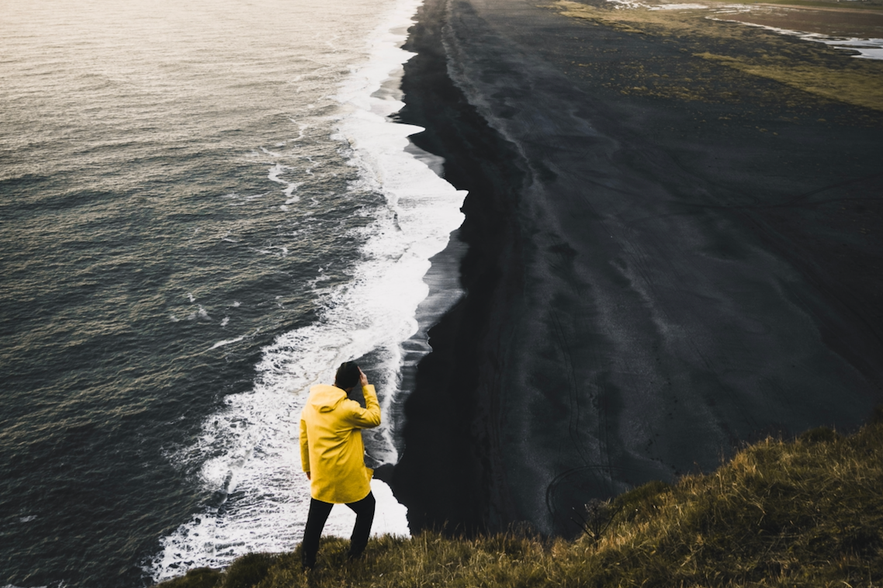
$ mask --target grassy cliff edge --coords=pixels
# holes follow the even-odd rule
[[[873,421],[848,438],[828,429],[812,430],[791,441],[769,439],[747,447],[713,473],[685,476],[672,486],[661,483],[647,484],[606,503],[588,504],[585,513],[574,513],[574,521],[586,531],[577,541],[543,539],[524,532],[476,538],[452,538],[430,531],[411,538],[380,537],[370,542],[363,562],[345,563],[346,541],[334,538],[324,539],[317,568],[307,575],[300,571],[300,550],[280,555],[252,554],[240,558],[224,572],[202,569],[159,585],[164,588],[276,588],[298,586],[332,587],[467,586],[503,587],[542,586],[878,586],[883,582],[883,411],[879,408]]]

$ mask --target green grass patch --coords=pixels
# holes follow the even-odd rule
[[[239,559],[224,573],[196,570],[181,578],[159,585],[163,588],[404,587],[474,587],[777,586],[881,586],[883,579],[883,420],[879,418],[848,438],[824,428],[811,431],[790,442],[770,438],[743,450],[712,474],[686,476],[672,486],[658,482],[643,486],[606,503],[589,505],[586,516],[587,533],[577,541],[552,540],[516,533],[474,538],[452,538],[428,531],[412,538],[381,537],[370,542],[363,561],[346,562],[347,540],[324,539],[316,569],[306,574],[300,570],[300,551],[278,555],[249,555]]]

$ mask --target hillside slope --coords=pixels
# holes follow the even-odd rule
[[[883,581],[883,411],[879,409],[873,422],[847,438],[829,429],[815,429],[792,441],[769,439],[747,447],[713,473],[682,477],[674,486],[653,482],[607,502],[590,504],[584,513],[573,513],[587,531],[577,541],[547,540],[522,530],[488,537],[452,538],[430,531],[408,539],[385,537],[370,542],[364,561],[345,563],[346,541],[335,538],[324,540],[317,569],[306,575],[300,569],[300,550],[280,555],[252,554],[239,559],[225,572],[202,569],[159,586],[163,588],[230,588],[443,586],[447,587],[588,586],[879,586]]]

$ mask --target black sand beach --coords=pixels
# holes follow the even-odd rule
[[[460,268],[465,296],[430,332],[433,352],[421,362],[405,409],[404,454],[393,475],[394,492],[408,508],[412,530],[445,525],[451,530],[500,530],[523,523],[543,534],[573,535],[581,505],[645,482],[713,468],[742,444],[771,434],[791,436],[821,425],[848,431],[864,422],[883,395],[883,112],[821,95],[736,59],[781,59],[785,70],[825,66],[860,75],[883,62],[861,63],[831,48],[731,23],[717,23],[709,36],[673,33],[653,21],[643,30],[601,17],[581,18],[523,0],[426,0],[406,48],[418,53],[406,66],[402,120],[428,129],[411,139],[420,147],[445,158],[445,178],[468,192],[460,238],[468,249]]]

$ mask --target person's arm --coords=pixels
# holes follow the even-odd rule
[[[311,479],[311,473],[309,457],[309,445],[305,421],[301,418],[300,423],[300,444],[302,467],[308,479]]]
[[[380,407],[375,390],[373,385],[368,384],[367,378],[364,373],[360,371],[360,383],[363,393],[366,407],[363,409],[357,402],[353,401],[349,402],[350,411],[347,417],[347,421],[355,427],[362,428],[370,428],[377,427],[381,421],[381,414]]]

